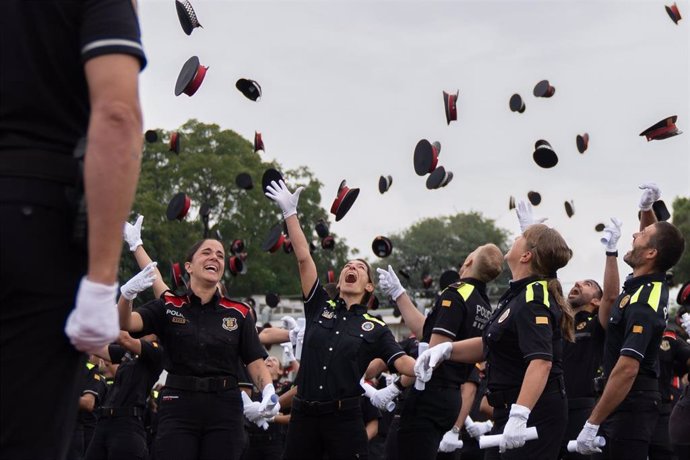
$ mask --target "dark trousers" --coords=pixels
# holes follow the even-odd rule
[[[614,460],[624,458],[628,460],[646,460],[652,435],[659,415],[660,393],[652,391],[631,391],[625,399],[618,407],[606,420],[602,425],[601,430],[607,439],[607,444],[604,448],[609,459]]]
[[[158,413],[158,427],[157,436],[154,443],[155,457],[162,460],[172,459],[181,460],[236,460],[240,458],[245,442],[243,423],[243,406],[238,389],[210,393],[173,389],[166,387],[161,392]]]
[[[274,426],[269,426],[270,433],[258,433],[251,431],[249,433],[249,444],[247,449],[242,458],[244,460],[281,460],[285,442],[285,435],[281,427]]]
[[[684,391],[684,394],[674,407],[669,420],[669,434],[671,443],[676,454],[679,460],[683,460],[690,459],[690,425],[690,386],[687,386]]]
[[[660,404],[660,411],[656,426],[655,426],[649,448],[648,456],[649,460],[674,460],[675,458],[669,436],[669,420],[672,408],[671,402]],[[690,432],[686,435],[690,438]]]
[[[63,459],[73,434],[77,413],[79,393],[79,372],[84,366],[85,357],[72,347],[64,332],[66,319],[73,306],[77,286],[86,269],[86,251],[71,244],[72,222],[71,207],[67,200],[64,187],[48,182],[0,178],[0,454],[3,459]]]
[[[367,437],[360,405],[346,410],[339,410],[328,413],[317,414],[306,411],[297,407],[293,404],[290,421],[288,428],[284,456],[284,460],[322,460],[325,453],[330,460],[368,459]]]
[[[146,437],[142,420],[138,417],[127,416],[121,417],[103,418],[98,421],[93,438],[86,453],[85,460],[111,460],[146,459],[147,455]]]
[[[387,435],[385,446],[385,460],[398,460],[399,457],[398,452],[398,431],[400,423],[400,415],[396,414],[392,419],[389,428],[388,437]]]
[[[558,458],[561,441],[566,428],[567,410],[567,400],[562,391],[553,391],[541,396],[531,412],[526,427],[536,426],[539,437],[539,440],[527,441],[523,447],[509,450],[500,455],[498,448],[486,449],[485,460],[522,460],[526,459],[533,460],[553,460]],[[509,417],[510,407],[496,407],[494,411],[494,426],[490,434],[501,434],[503,431]]]
[[[412,388],[403,404],[398,432],[398,455],[401,460],[435,460],[440,442],[444,434],[453,427],[459,413],[461,404],[459,388],[445,387],[438,387],[427,384],[426,390],[420,391]]]
[[[587,460],[592,457],[588,455],[583,455],[575,452],[573,453],[567,451],[567,443],[572,440],[576,440],[584,425],[588,419],[595,404],[595,398],[576,398],[568,400],[568,419],[565,434],[562,441],[560,458],[564,460]]]

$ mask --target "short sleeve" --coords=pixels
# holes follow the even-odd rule
[[[143,329],[136,334],[141,336],[154,333],[160,337],[164,335],[165,310],[163,301],[159,299],[155,299],[143,305],[135,310],[142,317],[143,325]]]
[[[654,338],[655,334],[659,335],[654,324],[657,322],[657,314],[647,303],[634,303],[627,307],[625,322],[625,333],[620,353],[620,355],[631,357],[639,361],[644,359],[646,351],[650,343]]]
[[[150,364],[154,367],[161,367],[163,357],[162,350],[159,343],[155,342],[150,342],[146,340],[139,339],[141,344],[141,354],[138,356],[144,361]]]
[[[110,344],[108,347],[108,352],[110,359],[113,364],[117,364],[121,362],[123,357],[125,356],[126,350],[121,346],[117,344]]]
[[[388,327],[384,327],[384,329],[376,342],[376,350],[375,357],[379,358],[385,361],[391,371],[396,371],[394,367],[394,361],[405,354],[401,346],[395,340],[393,335]]]
[[[553,358],[552,341],[553,331],[553,318],[549,308],[543,304],[536,302],[529,302],[518,309],[515,319],[515,326],[518,339],[518,344],[525,360],[530,361],[534,359],[539,359],[551,361]]]
[[[242,326],[240,348],[240,356],[243,363],[248,364],[258,359],[265,359],[268,355],[259,340],[258,334],[256,331],[255,325],[252,315],[247,314],[242,322]]]
[[[308,319],[312,319],[312,317],[320,312],[322,307],[330,300],[331,300],[324,288],[322,287],[318,277],[308,295],[304,298],[305,316]]]
[[[466,307],[464,302],[456,290],[450,289],[444,290],[436,305],[437,314],[435,322],[432,329],[432,333],[440,334],[451,339],[456,339],[457,332],[465,319],[466,313]]]

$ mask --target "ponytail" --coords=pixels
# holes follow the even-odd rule
[[[574,342],[574,314],[571,306],[568,301],[564,298],[561,284],[557,278],[549,278],[547,286],[548,292],[552,295],[561,309],[560,326],[562,335],[565,339],[571,342]]]

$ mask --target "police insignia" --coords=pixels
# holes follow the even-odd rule
[[[536,316],[535,319],[535,323],[537,324],[541,324],[548,325],[549,323],[548,317],[544,316]]]
[[[184,324],[186,323],[186,319],[185,318],[173,316],[171,319],[171,320],[173,323]]]
[[[578,323],[576,327],[576,330],[581,330],[585,328],[587,323],[588,322],[583,321],[583,322]]]
[[[361,329],[368,332],[369,331],[373,330],[374,328],[375,327],[373,322],[367,321],[363,323],[362,322]]]
[[[663,351],[668,351],[670,348],[670,344],[668,340],[665,339],[661,341],[660,345],[660,349]]]
[[[632,332],[633,333],[641,334],[643,331],[643,326],[641,325],[633,325]]]
[[[232,317],[227,317],[222,319],[222,327],[227,330],[229,331],[233,331],[237,329],[238,327],[236,318]]]
[[[504,312],[498,319],[498,323],[502,323],[509,315],[510,314],[510,310],[509,308],[504,311]]]
[[[452,303],[451,300],[444,300],[441,302],[441,306],[444,307],[450,307]]]
[[[335,313],[334,311],[324,310],[321,315],[323,317],[327,319],[331,319],[334,317]]]
[[[626,296],[622,298],[619,304],[619,308],[622,309],[627,305],[630,299],[630,295],[626,295]]]

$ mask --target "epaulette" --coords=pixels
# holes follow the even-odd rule
[[[237,311],[241,314],[243,318],[249,313],[250,307],[242,302],[236,301],[224,297],[219,300],[218,305],[223,307],[227,309],[233,309]]]
[[[336,301],[332,300],[328,300],[327,303],[328,307],[332,309],[335,309],[337,305]]]
[[[539,280],[534,282],[527,285],[526,290],[526,297],[525,299],[527,303],[532,302],[532,301],[544,304],[547,308],[551,308],[550,307],[548,292],[547,281],[543,280]]]
[[[366,313],[362,316],[368,320],[378,324],[382,326],[386,326],[386,324],[384,321],[380,320],[379,319],[372,316],[367,313]]]
[[[190,302],[187,296],[178,295],[170,291],[166,291],[162,296],[163,300],[166,305],[171,305],[177,308],[181,308],[181,307],[186,304]]]
[[[677,339],[677,336],[675,332],[669,330],[665,330],[662,335],[663,338],[666,338]]]
[[[630,303],[647,303],[655,312],[657,311],[661,301],[662,287],[662,282],[658,281],[653,281],[645,284],[637,289],[630,299]]]
[[[451,285],[459,294],[463,299],[464,301],[468,301],[467,300],[474,290],[475,286],[471,284],[464,282],[458,282]]]

